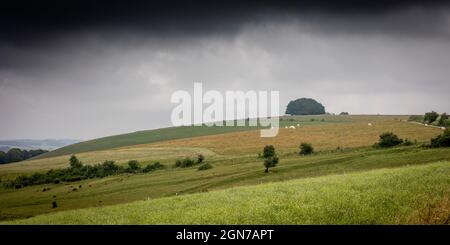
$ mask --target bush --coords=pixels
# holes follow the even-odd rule
[[[425,122],[430,123],[434,122],[439,116],[439,114],[437,112],[433,111],[431,112],[429,112],[425,113],[424,120]]]
[[[155,162],[155,163],[147,165],[146,167],[142,169],[142,172],[147,173],[163,167],[163,165],[158,162]]]
[[[174,167],[178,167],[185,168],[195,166],[193,165],[197,164],[197,162],[193,160],[188,157],[187,157],[182,160],[177,159],[175,164]]]
[[[127,167],[126,171],[131,173],[138,172],[141,168],[139,162],[136,160],[132,160],[128,161],[128,169]]]
[[[81,168],[83,166],[81,162],[82,161],[79,161],[75,155],[72,155],[69,160],[70,167],[73,168]]]
[[[349,113],[347,112],[342,112],[338,115],[349,115]]]
[[[450,147],[450,128],[447,128],[444,132],[444,133],[440,135],[435,138],[431,139],[431,147]]]
[[[198,154],[197,159],[197,163],[199,164],[203,162],[205,158],[202,154]]]
[[[406,139],[403,141],[403,145],[405,146],[409,146],[415,144],[413,142],[408,139]]]
[[[300,149],[300,150],[299,154],[302,155],[308,155],[314,153],[314,149],[311,144],[307,143],[301,143],[299,147]]]
[[[207,170],[213,168],[213,166],[208,163],[205,163],[201,165],[198,167],[199,172],[200,171]]]
[[[379,136],[379,141],[376,145],[380,147],[386,148],[387,147],[392,147],[401,144],[403,141],[396,135],[391,132],[387,132],[382,134]]]

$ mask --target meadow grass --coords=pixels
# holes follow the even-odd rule
[[[374,170],[358,173],[334,175],[258,185],[254,186],[234,188],[218,191],[149,200],[105,207],[76,210],[37,216],[33,218],[9,222],[8,224],[390,224],[407,223],[412,215],[425,209],[429,203],[441,200],[450,193],[450,161],[445,161],[426,165]]]
[[[385,149],[360,148],[334,152],[321,153],[303,157],[296,154],[283,156],[279,165],[271,170],[270,174],[265,174],[262,160],[254,156],[242,156],[211,160],[206,158],[206,161],[215,167],[205,171],[199,171],[195,168],[188,168],[184,169],[167,167],[165,169],[146,174],[126,174],[98,179],[90,179],[77,182],[31,186],[16,190],[7,188],[0,188],[0,219],[4,220],[30,217],[35,215],[57,211],[118,204],[141,200],[209,191],[241,186],[253,185],[290,180],[294,179],[371,170],[379,168],[390,168],[410,165],[431,163],[441,160],[450,160],[450,148],[428,149],[414,146]],[[52,200],[57,200],[58,208],[52,209]]]

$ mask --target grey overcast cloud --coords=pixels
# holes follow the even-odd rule
[[[328,112],[335,113],[346,111],[352,114],[422,114],[427,111],[450,112],[450,7],[445,3],[425,4],[410,2],[379,6],[326,4],[292,4],[278,5],[270,3],[258,5],[203,5],[199,2],[173,10],[165,4],[140,6],[126,8],[105,2],[106,8],[93,7],[83,11],[83,6],[74,6],[73,10],[38,12],[46,6],[29,6],[31,13],[25,12],[18,16],[19,6],[12,6],[3,12],[0,23],[0,139],[26,139],[62,138],[89,139],[116,134],[170,126],[170,113],[175,104],[170,103],[171,94],[178,89],[192,91],[194,82],[202,82],[205,90],[279,90],[281,115],[290,100],[302,97],[314,98],[323,104]]]

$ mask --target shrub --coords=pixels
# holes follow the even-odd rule
[[[440,135],[435,138],[431,139],[431,147],[450,147],[450,128],[447,128],[444,132],[444,133]]]
[[[377,145],[377,146],[385,148],[388,147],[392,147],[400,144],[404,141],[400,139],[399,140],[398,136],[391,132],[387,132],[382,134],[379,136],[379,141]]]
[[[128,160],[128,165],[127,172],[132,172],[130,173],[138,172],[141,168],[139,162],[136,160],[130,160],[129,162]]]
[[[197,163],[199,164],[203,162],[205,158],[202,154],[198,154],[197,159]]]
[[[338,115],[349,115],[349,113],[347,112],[342,112]]]
[[[424,120],[426,122],[431,123],[435,121],[439,116],[438,112],[432,111],[430,112],[425,113]]]
[[[267,173],[269,172],[269,168],[274,167],[278,164],[279,160],[279,159],[275,151],[275,147],[274,149],[273,145],[266,145],[263,150],[264,163],[265,169],[265,173]]]
[[[199,172],[200,171],[207,170],[213,168],[213,166],[208,163],[205,163],[201,165],[198,167]]]
[[[79,161],[75,155],[72,155],[69,160],[70,167],[73,168],[81,168],[83,166],[81,162],[82,161]]]
[[[163,165],[158,162],[155,162],[155,163],[147,165],[146,167],[142,169],[142,172],[147,173],[163,167]]]
[[[408,146],[415,144],[414,143],[408,139],[404,139],[403,144],[403,145]]]
[[[54,202],[53,200],[52,204],[52,208],[57,208],[58,206],[55,200]]]
[[[188,157],[187,157],[182,160],[176,160],[176,162],[174,166],[174,167],[178,167],[185,168],[190,167],[196,164],[197,164],[197,162],[193,160]]]
[[[307,143],[301,143],[299,147],[300,149],[300,150],[299,154],[302,155],[308,155],[314,153],[314,149],[311,144]]]

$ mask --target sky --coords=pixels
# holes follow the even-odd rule
[[[71,3],[56,1],[43,1],[31,5],[19,2],[1,8],[0,17],[0,139],[36,139],[59,138],[88,139],[128,132],[171,126],[170,115],[176,104],[169,103],[172,93],[178,90],[193,91],[193,82],[202,82],[205,90],[280,91],[280,113],[284,114],[288,101],[303,97],[314,98],[325,106],[327,112],[336,113],[346,111],[352,114],[422,114],[427,111],[450,112],[450,5],[438,2],[428,3],[393,1],[364,2],[360,1],[311,1],[276,3],[264,1],[241,3],[199,1],[194,3],[174,1],[144,3],[124,1],[79,1]]]

